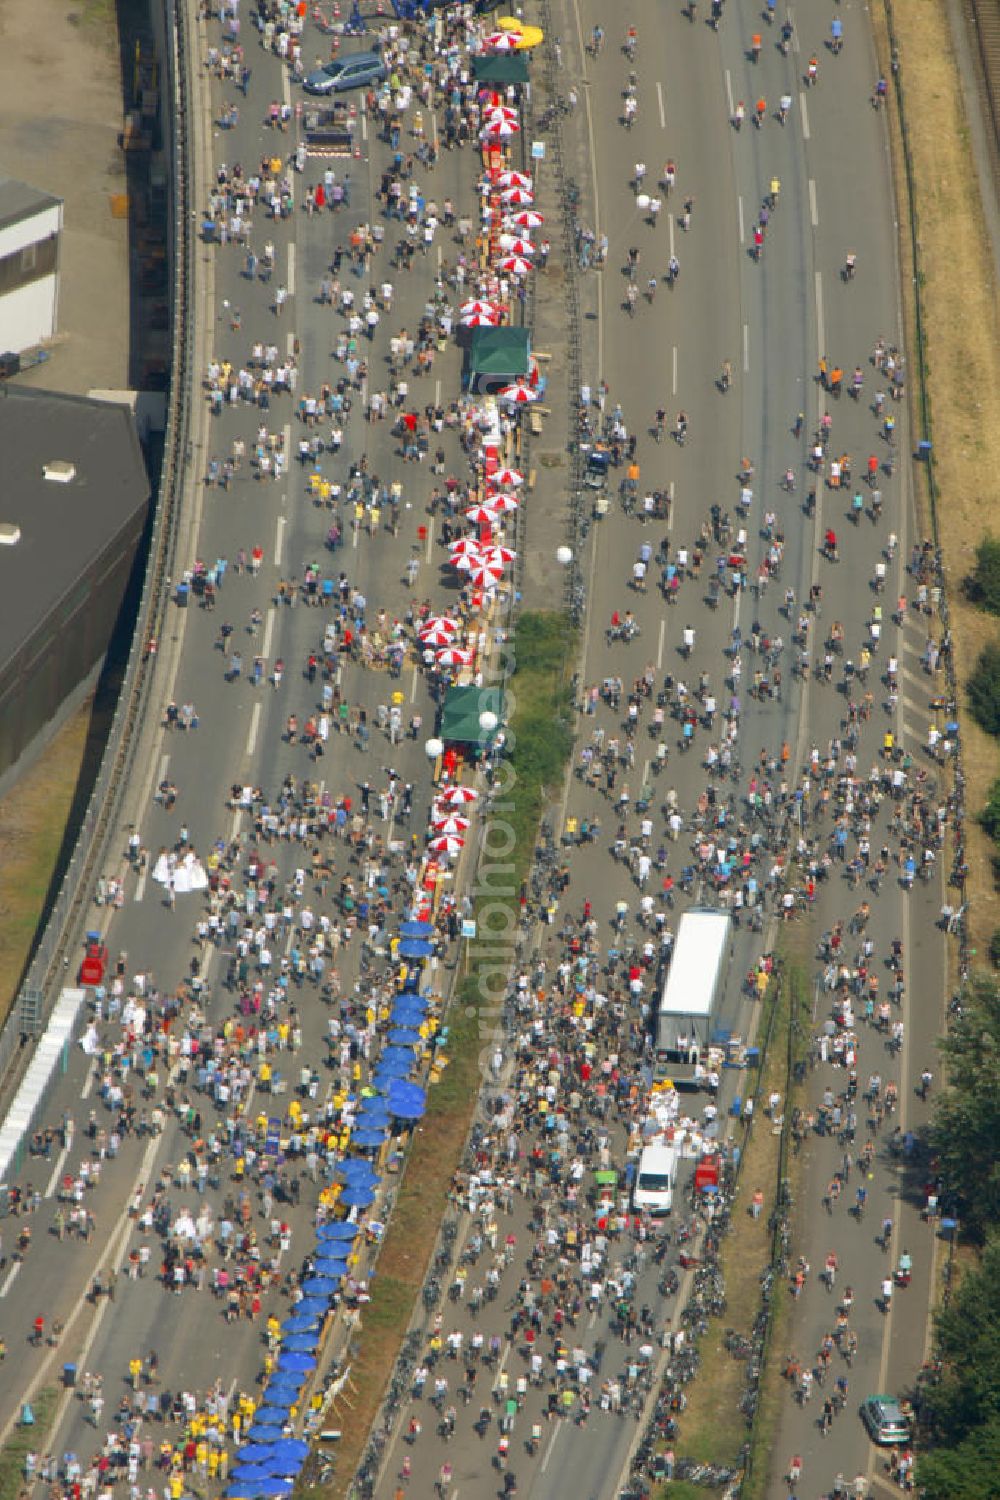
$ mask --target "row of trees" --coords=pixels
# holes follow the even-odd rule
[[[947,1204],[959,1222],[963,1238],[981,1248],[978,1264],[964,1275],[950,1300],[935,1316],[936,1374],[922,1385],[919,1406],[923,1451],[918,1462],[917,1480],[928,1500],[980,1500],[1000,1494],[1000,985],[987,975],[972,979],[963,996],[963,1010],[942,1043],[948,1081],[937,1103],[931,1143],[938,1160]]]

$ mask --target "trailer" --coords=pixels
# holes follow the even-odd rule
[[[730,954],[730,915],[722,910],[695,909],[685,913],[680,920],[676,942],[662,974],[663,983],[657,1015],[656,1050],[659,1076],[669,1076],[677,1087],[697,1088],[696,1068],[703,1062],[712,1038],[717,1007],[723,992]]]

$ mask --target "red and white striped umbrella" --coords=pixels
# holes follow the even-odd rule
[[[521,472],[511,467],[503,466],[491,476],[492,483],[500,487],[507,486],[519,487],[524,483],[524,477]]]
[[[492,103],[487,109],[484,115],[484,119],[499,118],[504,118],[513,120],[517,120],[519,116],[517,109],[501,103]]]
[[[520,276],[528,274],[533,268],[530,262],[522,257],[515,255],[503,257],[499,263],[499,269],[508,273]]]
[[[512,216],[511,223],[523,228],[535,228],[544,223],[544,216],[535,209],[526,209]]]
[[[494,31],[483,38],[482,47],[484,51],[499,52],[513,51],[522,39],[522,33],[515,31],[508,32],[504,31]]]
[[[457,623],[445,618],[442,618],[429,623],[418,631],[420,640],[427,646],[445,646],[450,644],[458,628]]]
[[[485,503],[486,507],[496,516],[517,510],[519,503],[518,498],[511,494],[502,493],[490,497]]]
[[[468,666],[472,664],[474,659],[474,653],[470,650],[453,646],[450,646],[438,652],[437,659],[438,663],[447,666]]]
[[[511,235],[505,234],[500,237],[500,248],[510,254],[525,256],[531,256],[537,253],[537,247],[531,240],[519,235]]]
[[[477,556],[481,550],[481,545],[476,538],[469,536],[463,536],[450,544],[449,550],[452,558],[464,556]]]
[[[488,315],[484,313],[473,313],[465,316],[460,319],[461,325],[467,327],[496,327],[500,321],[498,315]]]
[[[493,510],[488,502],[471,507],[465,513],[465,517],[476,524],[491,524],[495,522],[497,517],[497,512]]]
[[[534,200],[533,195],[527,188],[513,187],[503,191],[502,197],[506,203],[518,206],[531,206]]]
[[[538,393],[519,381],[502,388],[498,394],[499,398],[518,404],[525,404],[538,400]]]
[[[447,805],[460,805],[470,803],[479,799],[479,792],[470,786],[460,785],[452,785],[442,790],[435,801]]]
[[[437,834],[462,834],[470,827],[470,819],[450,811],[445,817],[434,819],[433,826]]]
[[[486,564],[492,564],[505,565],[515,560],[517,555],[515,551],[505,546],[497,544],[489,548],[484,552],[482,561]]]
[[[511,169],[507,169],[499,173],[496,179],[497,185],[502,189],[519,188],[531,191],[533,187],[533,179],[531,175]]]
[[[481,139],[504,139],[509,138],[520,131],[520,127],[516,121],[501,119],[497,119],[480,130]]]
[[[494,303],[487,299],[469,299],[461,305],[460,314],[464,316],[474,314],[499,315],[501,309]]]
[[[456,854],[464,847],[464,839],[454,834],[444,834],[430,840],[429,847],[432,851],[451,855]]]
[[[479,562],[473,565],[470,571],[470,578],[477,587],[490,587],[499,582],[503,575],[503,565],[499,564]]]

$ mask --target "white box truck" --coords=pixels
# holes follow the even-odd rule
[[[641,1153],[633,1193],[633,1203],[636,1211],[655,1216],[660,1216],[670,1213],[672,1208],[672,1193],[676,1181],[678,1166],[678,1155],[674,1146],[659,1142],[652,1142],[644,1147]]]
[[[658,1072],[682,1088],[694,1086],[694,1070],[703,1057],[711,1039],[716,1009],[723,991],[730,952],[730,917],[726,911],[693,909],[681,916],[676,940],[665,973],[657,1016],[656,1045]]]

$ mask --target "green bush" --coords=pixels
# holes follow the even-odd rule
[[[979,815],[979,822],[991,839],[1000,843],[1000,778],[991,787],[987,803]]]
[[[1000,538],[988,534],[977,547],[975,567],[965,581],[966,596],[978,606],[989,613],[1000,615]]]
[[[967,688],[970,710],[977,723],[991,735],[1000,736],[1000,643],[994,642],[984,648],[969,679]]]

